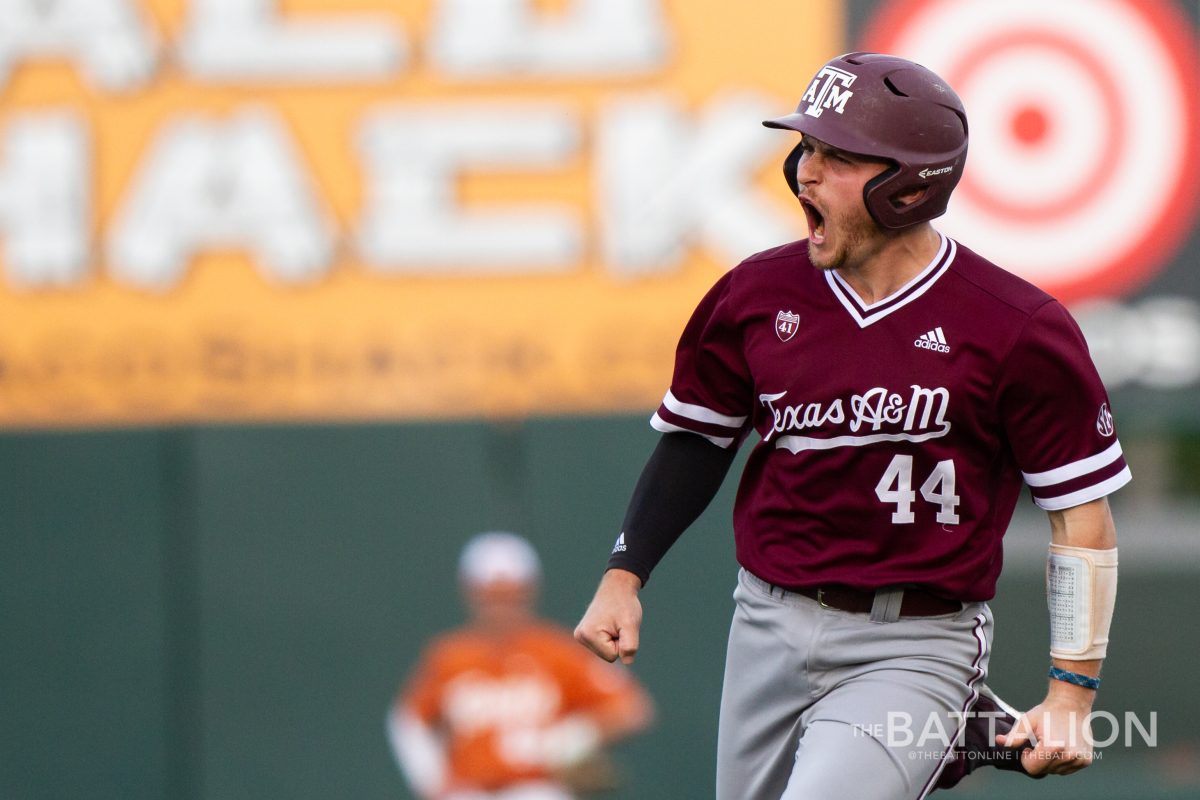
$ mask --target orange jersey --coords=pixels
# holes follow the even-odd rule
[[[522,747],[523,732],[545,728],[570,715],[590,712],[641,690],[625,672],[592,656],[563,629],[539,621],[501,639],[468,627],[442,636],[431,645],[402,694],[401,702],[408,710],[444,735],[450,787],[496,789],[518,781],[549,777],[546,767]]]

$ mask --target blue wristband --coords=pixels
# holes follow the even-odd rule
[[[1095,690],[1099,689],[1101,682],[1099,678],[1063,670],[1052,665],[1049,670],[1048,676],[1053,679]]]

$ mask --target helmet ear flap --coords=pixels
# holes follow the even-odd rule
[[[801,141],[792,150],[785,159],[783,166],[783,171],[788,185],[796,196],[799,196],[799,186],[797,174],[798,164],[803,155],[803,142]]]
[[[865,183],[863,190],[863,198],[864,204],[870,215],[881,227],[890,228],[898,227],[895,223],[894,215],[889,196],[897,187],[890,185],[900,171],[899,165],[892,163],[887,169]]]
[[[863,199],[870,215],[882,228],[895,230],[940,216],[946,212],[951,190],[946,189],[944,183],[929,182],[921,183],[915,169],[895,165],[866,183],[863,190]],[[893,202],[893,198],[902,193],[918,189],[924,190],[922,195],[913,201],[903,205]]]

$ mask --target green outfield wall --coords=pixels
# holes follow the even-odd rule
[[[481,529],[506,528],[525,533],[541,550],[548,569],[543,604],[549,616],[571,625],[590,598],[637,474],[656,437],[642,416],[595,419],[540,419],[503,425],[479,423],[301,427],[228,427],[64,433],[11,433],[0,436],[0,793],[5,800],[116,798],[123,800],[238,800],[408,797],[388,752],[383,725],[389,699],[428,636],[463,619],[454,584],[454,560],[464,539]],[[1139,567],[1123,554],[1120,599],[1100,707],[1115,713],[1157,714],[1158,747],[1109,747],[1096,767],[1077,777],[1032,783],[1011,776],[988,776],[955,793],[960,797],[1153,798],[1197,797],[1200,693],[1193,679],[1198,577],[1194,561],[1167,559]],[[627,784],[614,798],[709,798],[723,650],[735,570],[728,527],[733,481],[663,564],[644,593],[646,620],[636,671],[659,703],[657,726],[617,750]],[[1044,690],[1045,614],[1036,560],[1014,560],[1001,585],[992,684],[1019,706],[1033,704]],[[1117,505],[1119,524],[1142,511]]]

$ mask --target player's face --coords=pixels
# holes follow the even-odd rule
[[[465,598],[473,619],[487,628],[502,629],[528,621],[533,615],[537,597],[537,585],[529,582],[501,581],[494,581],[484,584],[468,585],[464,587]]]
[[[863,199],[863,189],[866,183],[889,167],[885,161],[850,153],[834,148],[806,134],[802,140],[802,155],[797,166],[797,181],[800,188],[799,198],[807,219],[809,231],[808,246],[810,260],[814,266],[825,270],[856,266],[863,263],[882,248],[889,235],[869,215]]]

